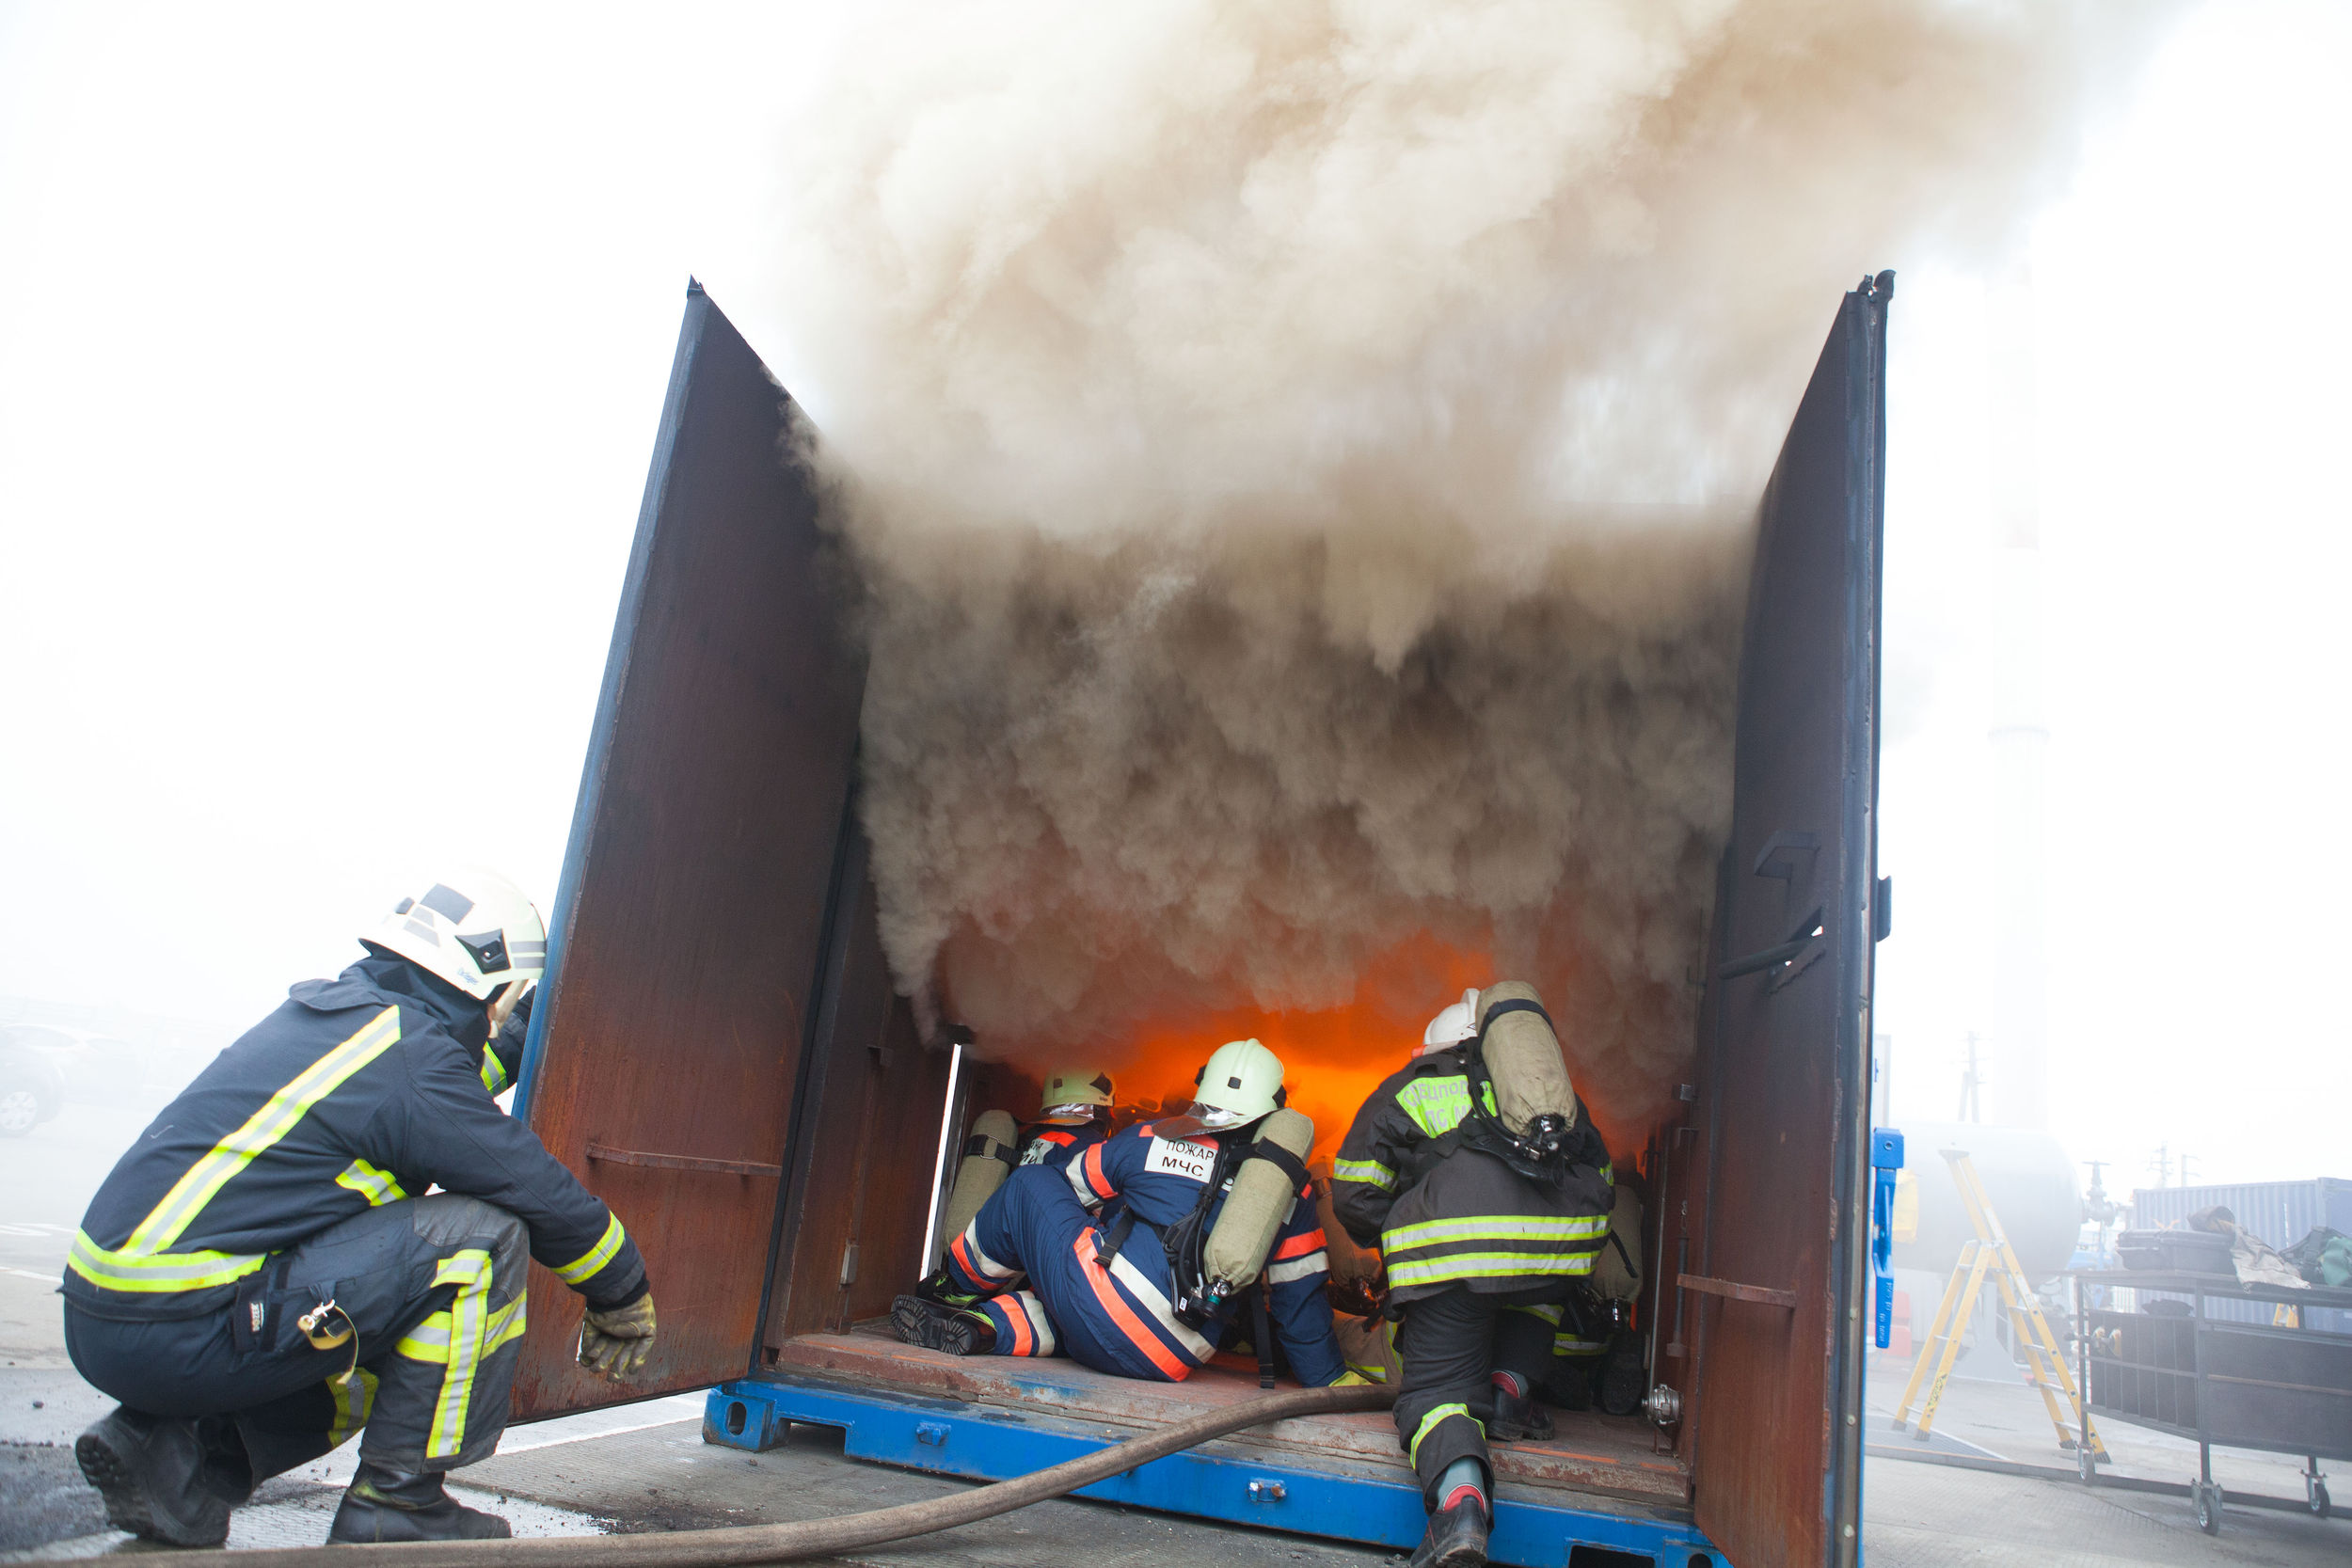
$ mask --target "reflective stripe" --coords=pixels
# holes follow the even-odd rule
[[[1516,1311],[1536,1318],[1556,1328],[1562,1320],[1564,1309],[1560,1304],[1543,1305],[1516,1305],[1505,1307],[1505,1311]]]
[[[1596,1261],[1592,1253],[1489,1253],[1459,1254],[1389,1265],[1391,1288],[1413,1286],[1464,1278],[1517,1275],[1589,1275]]]
[[[338,1447],[367,1422],[370,1416],[379,1381],[375,1373],[356,1366],[346,1375],[327,1380],[326,1386],[334,1402],[335,1416],[326,1439],[330,1447]]]
[[[1408,1463],[1417,1465],[1418,1449],[1434,1429],[1449,1418],[1459,1418],[1477,1427],[1483,1438],[1485,1432],[1484,1424],[1470,1416],[1466,1403],[1449,1402],[1433,1407],[1421,1420],[1408,1444]]]
[[[438,1318],[445,1325],[445,1370],[435,1407],[425,1449],[426,1458],[455,1457],[462,1450],[472,1386],[482,1359],[493,1350],[493,1327],[509,1338],[522,1330],[524,1297],[519,1293],[493,1324],[486,1302],[494,1279],[490,1253],[482,1249],[463,1249],[439,1262],[433,1284],[455,1283],[459,1288],[449,1310],[435,1314],[395,1348],[405,1354],[412,1339],[424,1349],[429,1342],[425,1333]],[[413,1357],[429,1361],[429,1354]]]
[[[362,1159],[356,1160],[336,1178],[336,1183],[365,1196],[372,1207],[401,1200],[407,1196],[392,1175]]]
[[[112,1291],[152,1293],[192,1291],[232,1283],[258,1270],[267,1259],[267,1255],[232,1255],[213,1251],[137,1255],[101,1248],[84,1232],[78,1231],[69,1252],[68,1267],[92,1284]]]
[[[1009,1338],[1009,1345],[1004,1348],[1003,1353],[1017,1356],[1036,1355],[1036,1336],[1030,1321],[1018,1297],[1002,1298],[988,1305],[1000,1311]]]
[[[394,1351],[409,1359],[433,1364],[444,1364],[448,1361],[453,1314],[446,1310],[431,1314],[395,1344]],[[528,1323],[524,1297],[518,1297],[516,1301],[489,1314],[482,1355],[486,1356],[521,1335]]]
[[[1287,1259],[1325,1249],[1327,1238],[1319,1225],[1312,1229],[1305,1231],[1284,1242],[1274,1250],[1272,1256],[1276,1260]]]
[[[1051,1357],[1058,1351],[1057,1338],[1041,1299],[1026,1291],[1018,1293],[1012,1298],[1036,1336],[1036,1355]]]
[[[553,1271],[559,1278],[571,1285],[582,1284],[612,1261],[626,1240],[626,1233],[618,1218],[609,1212],[608,1226],[596,1246],[580,1258]]]
[[[503,1091],[508,1082],[503,1065],[495,1052],[485,1048],[480,1076],[486,1089],[494,1096]]]
[[[977,1242],[977,1218],[957,1238],[949,1248],[954,1260],[975,1285],[984,1288],[1003,1285],[1018,1277],[1023,1271],[1000,1262],[986,1253]]]
[[[1397,1092],[1397,1103],[1427,1137],[1437,1138],[1454,1129],[1469,1115],[1470,1101],[1466,1076],[1424,1077],[1410,1081]]]
[[[310,1108],[400,1039],[397,1006],[387,1006],[364,1026],[325,1054],[277,1093],[238,1128],[193,1164],[124,1243],[123,1253],[154,1257],[176,1242],[220,1188],[260,1155],[292,1132]]]
[[[1496,1215],[1429,1221],[1392,1229],[1382,1234],[1382,1254],[1419,1249],[1453,1241],[1520,1240],[1605,1241],[1609,1221],[1608,1215],[1567,1216]]]
[[[1377,1161],[1343,1160],[1334,1161],[1333,1180],[1370,1185],[1385,1191],[1392,1189],[1398,1180],[1395,1172]]]
[[[1319,1274],[1327,1272],[1327,1253],[1319,1249],[1310,1255],[1294,1259],[1272,1263],[1263,1273],[1268,1284],[1278,1285],[1289,1283]]]
[[[1079,1164],[1084,1167],[1087,1188],[1081,1188],[1081,1196],[1088,1199],[1088,1207],[1093,1208],[1116,1195],[1117,1190],[1109,1181],[1103,1168],[1104,1144],[1098,1143],[1090,1147]]]
[[[1578,1338],[1573,1334],[1564,1333],[1555,1336],[1553,1342],[1553,1351],[1556,1355],[1584,1356],[1600,1354],[1608,1348],[1605,1342]]]

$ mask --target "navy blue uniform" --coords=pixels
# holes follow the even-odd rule
[[[1227,1320],[1189,1325],[1173,1310],[1174,1285],[1161,1233],[1193,1212],[1216,1164],[1216,1135],[1167,1139],[1145,1123],[1093,1144],[1061,1169],[1018,1168],[948,1250],[948,1269],[961,1286],[988,1296],[980,1305],[995,1327],[997,1354],[1038,1355],[1065,1354],[1097,1370],[1137,1378],[1178,1382],[1212,1357],[1230,1328]],[[1328,1256],[1313,1202],[1301,1194],[1279,1228],[1258,1287],[1266,1292],[1271,1325],[1295,1376],[1306,1386],[1327,1386],[1345,1373],[1324,1293]],[[1131,1219],[1126,1239],[1107,1266],[1098,1260],[1109,1230]],[[1226,1198],[1219,1192],[1208,1213],[1212,1227]]]
[[[284,1006],[222,1053],[161,1113],[101,1186],[72,1245],[64,1288],[69,1352],[87,1379],[133,1408],[165,1416],[235,1415],[259,1479],[326,1451],[364,1423],[363,1457],[410,1474],[470,1463],[489,1453],[504,1425],[516,1341],[525,1326],[525,1251],[601,1309],[628,1305],[648,1290],[643,1262],[617,1218],[492,1099],[485,1074],[485,1006],[404,960],[378,953],[328,980],[297,984]],[[331,1301],[337,1311],[321,1316],[318,1347],[297,1320]]]

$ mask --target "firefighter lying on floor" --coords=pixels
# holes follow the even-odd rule
[[[1179,1381],[1207,1362],[1240,1322],[1267,1370],[1279,1353],[1304,1386],[1362,1381],[1341,1359],[1327,1302],[1324,1240],[1302,1160],[1312,1138],[1311,1122],[1282,1107],[1282,1065],[1265,1046],[1250,1039],[1222,1046],[1204,1067],[1189,1116],[1126,1128],[1057,1168],[1036,1164],[1016,1169],[951,1243],[943,1271],[894,1303],[894,1322],[902,1339],[956,1354],[1066,1355],[1098,1370],[1139,1379]]]
[[[1532,986],[1506,981],[1440,1011],[1409,1065],[1382,1083],[1359,1112],[1334,1163],[1333,1209],[1355,1242],[1382,1250],[1401,1373],[1393,1419],[1432,1517],[1411,1568],[1471,1568],[1485,1562],[1494,1481],[1486,1441],[1549,1436],[1550,1421],[1531,1397],[1550,1366],[1562,1303],[1578,1278],[1590,1273],[1608,1230],[1613,1184],[1606,1150],[1576,1097],[1548,1016]]]
[[[335,1543],[506,1537],[505,1521],[463,1506],[443,1490],[443,1473],[490,1456],[506,1423],[532,1257],[586,1299],[580,1359],[614,1378],[633,1375],[652,1345],[656,1319],[643,1262],[618,1219],[490,1097],[513,1063],[485,1049],[514,1007],[544,969],[546,935],[535,910],[504,878],[469,870],[431,884],[362,937],[369,954],[334,978],[296,984],[287,1003],[219,1054],[153,1121],[98,1189],[73,1243],[64,1286],[66,1347],[81,1375],[123,1404],[80,1435],[75,1457],[117,1528],[174,1546],[217,1546],[257,1482],[323,1455],[360,1431],[358,1465],[329,1529]]]

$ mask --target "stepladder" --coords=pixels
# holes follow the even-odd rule
[[[1952,1175],[1975,1235],[1963,1243],[1892,1422],[1898,1432],[1910,1428],[1917,1441],[1929,1441],[1936,1414],[1974,1315],[1990,1283],[1997,1292],[2012,1343],[2023,1354],[2022,1377],[2040,1395],[2061,1450],[2080,1453],[2087,1465],[2108,1458],[2103,1443],[2083,1409],[2080,1389],[1966,1149],[1939,1149]]]

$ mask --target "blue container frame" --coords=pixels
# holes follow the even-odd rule
[[[763,1378],[719,1385],[707,1395],[704,1440],[756,1452],[781,1445],[793,1422],[840,1429],[850,1457],[957,1478],[993,1481],[1017,1477],[1112,1446],[1105,1428],[1081,1420],[810,1380]],[[1408,1479],[1371,1474],[1369,1465],[1321,1467],[1270,1451],[1262,1457],[1193,1450],[1173,1454],[1078,1490],[1073,1496],[1160,1512],[1409,1550],[1420,1541],[1425,1523],[1419,1487]],[[1729,1562],[1686,1515],[1598,1497],[1583,1509],[1534,1499],[1516,1490],[1498,1499],[1489,1560],[1519,1568],[1565,1568],[1579,1545],[1647,1557],[1661,1568],[1729,1568]]]

